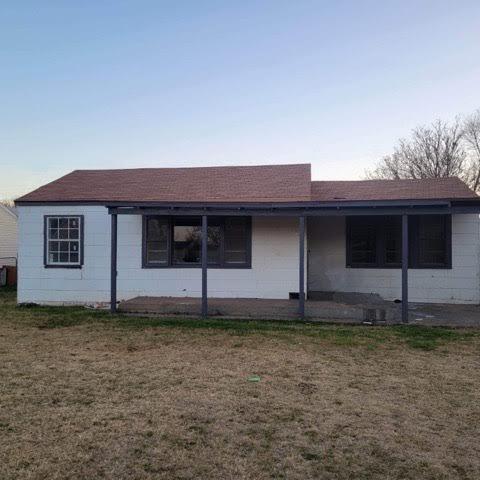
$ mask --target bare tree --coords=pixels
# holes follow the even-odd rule
[[[430,126],[424,126],[415,128],[410,139],[400,139],[392,155],[384,157],[373,171],[367,172],[367,178],[383,178],[392,179],[411,178],[415,179],[458,176],[466,180],[467,174],[467,155],[463,143],[464,131],[462,122],[457,118],[454,123],[450,125],[440,120],[436,121]]]
[[[468,157],[467,182],[475,192],[480,193],[480,108],[477,111],[465,119],[464,124],[464,142]]]

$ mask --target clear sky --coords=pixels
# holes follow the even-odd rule
[[[357,179],[416,125],[473,111],[480,106],[480,2],[476,0],[329,1],[293,0],[196,0],[148,1],[136,0],[28,1],[2,0],[0,10],[0,198],[13,198],[75,169],[251,164],[312,162],[314,179]]]

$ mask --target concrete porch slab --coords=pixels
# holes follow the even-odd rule
[[[310,321],[322,321],[361,324],[366,321],[382,323],[398,323],[400,318],[398,306],[387,302],[383,305],[359,305],[346,304],[330,301],[324,301],[306,300],[305,305],[305,318]],[[283,299],[209,298],[208,302],[209,316],[216,316],[236,318],[266,319],[279,320],[298,320],[298,301]],[[118,310],[125,313],[137,313],[167,315],[190,315],[199,316],[201,311],[201,299],[188,297],[156,297],[141,296],[120,302]]]
[[[480,327],[480,305],[458,304],[425,304],[416,303],[410,304],[409,313],[409,323],[413,325],[435,326],[458,327]]]

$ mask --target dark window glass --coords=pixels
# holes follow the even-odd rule
[[[350,242],[350,255],[351,263],[356,264],[374,265],[377,261],[377,238],[375,225],[368,219],[363,219],[360,217],[351,222],[349,231],[350,235],[349,244]]]
[[[378,268],[401,267],[402,259],[402,223],[400,216],[361,216],[347,218],[347,267],[373,267]],[[409,219],[409,268],[451,268],[450,260],[451,256],[451,234],[450,225],[451,217],[447,215],[411,215]]]
[[[222,233],[220,225],[214,225],[212,226],[208,226],[207,259],[208,264],[214,264],[212,265],[220,264],[221,260],[221,245]]]
[[[149,264],[162,264],[166,265],[168,261],[168,219],[160,217],[148,217],[146,227],[146,259]]]
[[[145,218],[144,241],[145,256],[144,258],[145,266],[201,266],[201,240],[202,236],[201,217],[170,217],[150,216]],[[233,266],[248,267],[250,258],[250,219],[243,217],[230,218],[216,217],[208,217],[207,261],[208,265],[220,267]]]
[[[173,253],[173,264],[200,264],[201,247],[201,228],[199,222],[191,221],[185,225],[183,220],[179,220],[174,222],[173,231],[173,240],[174,244]]]
[[[422,216],[418,218],[418,262],[422,265],[445,265],[447,261],[446,220],[445,216]]]
[[[243,217],[236,218],[225,218],[225,236],[224,259],[225,263],[233,265],[236,264],[243,264],[247,263],[248,247],[248,228],[247,219]]]
[[[385,260],[385,264],[389,266],[401,265],[402,257],[402,246],[401,217],[393,217],[385,219],[383,238],[384,240]]]

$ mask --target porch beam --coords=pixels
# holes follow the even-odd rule
[[[115,213],[111,215],[111,270],[110,274],[111,278],[110,287],[110,309],[111,313],[115,313],[117,309],[117,243],[117,214]]]
[[[402,217],[402,323],[408,323],[408,275],[409,253],[409,248],[408,215],[404,214]]]
[[[395,215],[433,215],[437,214],[442,215],[456,213],[477,213],[476,211],[464,209],[456,210],[450,207],[442,206],[436,207],[432,206],[430,207],[410,207],[402,208],[394,207],[382,208],[378,207],[346,208],[323,208],[319,207],[297,208],[275,208],[255,209],[247,208],[225,209],[212,207],[210,208],[184,208],[180,207],[170,208],[154,208],[132,207],[119,208],[115,207],[109,208],[109,213],[116,213],[120,215],[148,215],[171,216],[203,216],[207,210],[209,215],[214,216],[270,216],[299,217],[303,216],[314,217],[337,216],[351,216],[372,215],[376,216]]]
[[[299,219],[299,298],[298,311],[300,318],[304,319],[305,315],[305,217],[301,216]]]
[[[202,224],[201,247],[201,256],[202,278],[202,317],[207,317],[208,315],[207,282],[207,271],[208,239],[208,222],[207,215],[202,215]]]

